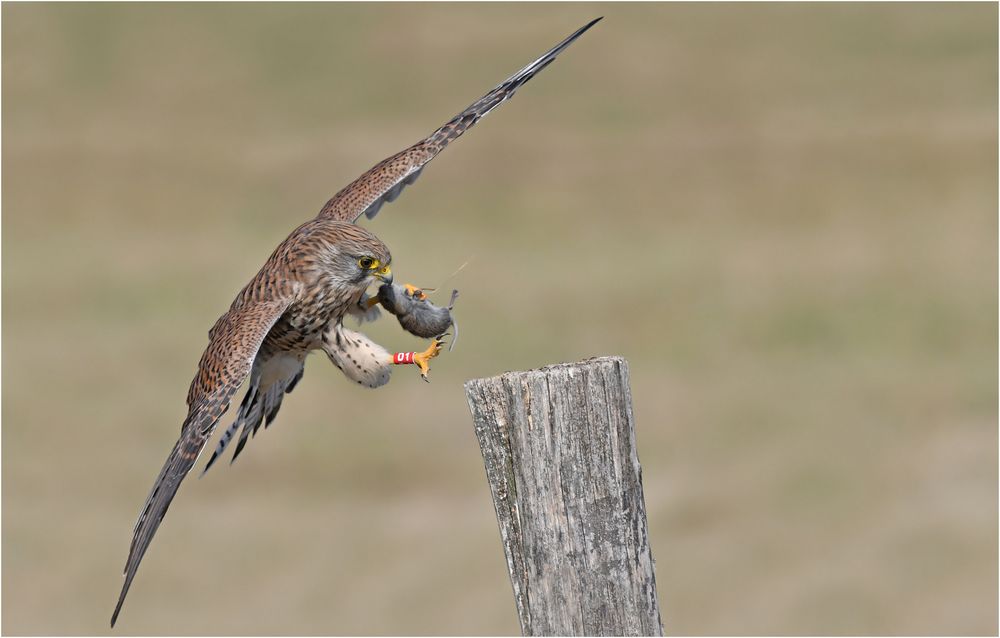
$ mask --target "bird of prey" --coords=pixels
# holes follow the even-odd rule
[[[370,285],[392,283],[390,250],[376,236],[356,223],[363,215],[371,220],[385,203],[394,201],[403,189],[414,182],[428,162],[554,60],[558,54],[601,19],[596,18],[494,88],[426,138],[380,162],[334,195],[322,208],[317,217],[302,224],[280,243],[258,272],[209,331],[209,341],[187,395],[188,412],[177,441],[155,481],[138,518],[124,572],[124,584],[110,622],[114,626],[139,565],[182,480],[193,467],[237,391],[249,375],[248,388],[233,423],[223,435],[208,466],[220,455],[239,429],[240,435],[233,459],[262,424],[267,425],[275,418],[285,394],[291,392],[303,375],[306,354],[320,349],[351,379],[372,389],[388,382],[391,365],[416,364],[426,379],[429,361],[438,354],[442,341],[437,337],[424,352],[392,354],[363,335],[342,325],[346,315],[366,320],[376,313],[379,297],[367,295]]]

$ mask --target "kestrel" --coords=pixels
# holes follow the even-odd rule
[[[596,18],[480,98],[426,138],[380,162],[333,196],[322,208],[317,217],[296,228],[277,248],[209,331],[209,341],[187,395],[188,412],[179,438],[160,472],[137,520],[124,574],[124,584],[110,623],[113,628],[139,565],[182,480],[193,467],[236,392],[249,375],[248,388],[232,425],[226,430],[205,469],[209,468],[239,430],[241,434],[233,456],[234,460],[252,434],[275,418],[284,395],[292,391],[303,375],[306,354],[320,349],[353,381],[373,389],[388,382],[392,365],[416,364],[426,379],[429,361],[441,350],[440,335],[424,352],[392,354],[362,334],[343,326],[345,316],[371,320],[381,300],[391,312],[397,307],[384,295],[369,296],[368,289],[377,284],[392,292],[391,252],[374,234],[355,223],[363,216],[372,219],[384,203],[394,201],[403,189],[417,179],[425,165],[453,141],[512,95],[601,18]],[[419,291],[407,286],[407,295],[419,297]]]

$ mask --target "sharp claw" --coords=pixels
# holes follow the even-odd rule
[[[430,382],[428,376],[430,369],[429,361],[440,354],[443,344],[440,339],[435,339],[425,352],[414,354],[414,363],[419,366],[421,376],[426,382]]]

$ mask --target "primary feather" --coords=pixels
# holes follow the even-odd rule
[[[585,32],[603,18],[596,18],[573,33],[554,47],[495,87],[424,139],[377,164],[332,197],[319,212],[320,217],[355,221],[363,215],[370,219],[374,218],[384,203],[393,201],[406,186],[416,181],[426,164],[439,154],[450,142],[456,139],[503,102],[510,99],[518,89],[555,60],[557,56]]]

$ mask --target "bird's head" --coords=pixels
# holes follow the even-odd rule
[[[376,282],[392,284],[393,278],[390,266],[391,259],[386,250],[386,257],[380,258],[372,254],[365,254],[358,256],[356,261],[359,271],[356,276],[361,278],[366,286]]]
[[[339,285],[363,290],[374,284],[379,284],[392,281],[391,262],[392,257],[384,243],[367,230],[357,225],[341,222],[335,222],[328,225],[328,230],[332,231],[326,242],[326,271]]]

